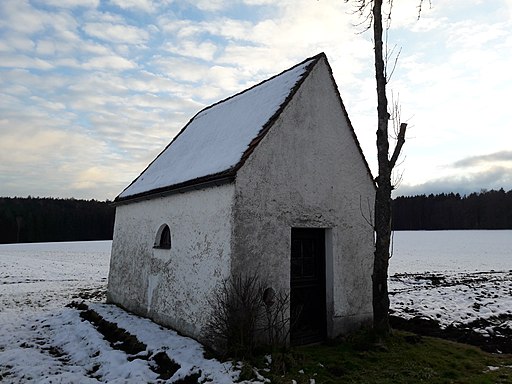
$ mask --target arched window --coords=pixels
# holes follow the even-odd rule
[[[164,224],[159,229],[157,233],[155,244],[155,248],[171,249],[171,236],[170,229],[168,225]]]

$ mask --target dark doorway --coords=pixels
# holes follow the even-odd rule
[[[326,335],[325,258],[325,229],[309,228],[292,228],[291,233],[291,295],[290,299],[291,323],[290,341],[292,345],[298,345],[312,343],[324,340]]]

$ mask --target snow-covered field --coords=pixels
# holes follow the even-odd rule
[[[450,325],[461,327],[469,324],[470,328],[484,335],[490,336],[502,331],[510,332],[512,328],[512,230],[501,231],[469,231],[395,232],[394,237],[394,254],[390,261],[390,277],[389,284],[391,308],[395,315],[405,318],[420,316],[437,320],[444,329]]]
[[[96,242],[73,242],[0,245],[0,316],[4,317],[12,313],[25,313],[45,309],[60,308],[63,304],[79,298],[87,299],[99,295],[103,298],[106,288],[109,264],[111,241],[98,241]]]
[[[216,383],[232,383],[240,373],[232,364],[204,358],[203,347],[193,340],[180,336],[149,321],[129,314],[112,305],[104,304],[111,241],[91,242],[0,245],[0,383],[96,383],[100,382],[119,383],[157,383],[186,382],[186,378],[198,377],[201,382]],[[66,307],[73,300],[81,302],[84,298],[87,302],[88,310]],[[141,351],[131,350],[130,336],[135,336],[142,345]],[[126,331],[120,334],[108,329],[109,322]],[[176,364],[171,364],[161,352],[165,352]],[[108,342],[101,333],[107,334]]]
[[[490,272],[449,273],[410,274],[395,274],[390,279],[390,295],[391,307],[395,314],[405,318],[410,318],[414,316],[426,316],[439,321],[441,326],[445,327],[451,324],[468,324],[478,319],[500,321],[496,324],[512,330],[512,271],[492,271]],[[488,332],[493,333],[493,328],[479,330],[484,334]]]
[[[102,383],[158,383],[187,382],[187,378],[198,377],[200,382],[221,383],[233,383],[239,374],[236,366],[204,357],[202,346],[190,339],[182,337],[147,320],[128,314],[114,306],[104,304],[111,241],[90,242],[0,245],[0,381],[7,383]],[[438,320],[444,326],[454,323],[467,323],[484,318],[501,322],[500,326],[512,329],[512,231],[448,231],[444,232],[399,232],[395,234],[394,254],[390,264],[390,296],[392,310],[401,317],[428,316]],[[84,300],[87,305],[80,307],[66,307],[70,302]],[[496,332],[497,326],[479,329],[482,334]]]
[[[389,271],[391,275],[397,273],[445,272],[454,273],[470,271],[496,271],[512,269],[512,230],[453,230],[449,231],[396,231],[393,236],[393,255],[390,261]]]

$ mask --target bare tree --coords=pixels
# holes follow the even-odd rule
[[[389,57],[387,48],[384,44],[384,31],[388,29],[390,24],[393,0],[345,0],[345,2],[355,2],[356,10],[362,18],[362,23],[368,30],[373,29],[374,58],[377,98],[377,141],[378,175],[375,180],[377,186],[374,210],[374,227],[376,238],[372,279],[373,285],[373,310],[374,316],[373,323],[375,331],[384,335],[390,333],[389,318],[389,300],[387,283],[392,229],[391,224],[391,193],[394,187],[392,183],[392,173],[405,141],[407,124],[395,121],[396,144],[390,157],[388,123],[393,116],[399,119],[399,113],[390,113],[387,94],[387,84],[389,80],[387,68]],[[424,0],[419,0],[418,11],[419,18]],[[388,14],[383,9],[383,5],[388,6]],[[394,69],[394,65],[389,73],[389,77]],[[397,55],[393,64],[396,65]],[[383,28],[383,20],[385,24]]]

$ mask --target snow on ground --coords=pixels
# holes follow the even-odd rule
[[[397,273],[415,273],[436,272],[463,273],[469,271],[496,271],[512,269],[512,230],[446,230],[444,231],[395,231],[393,237],[393,255],[390,260],[389,271],[391,275]]]
[[[111,242],[91,242],[0,245],[0,381],[7,383],[102,383],[172,383],[195,374],[201,382],[220,383],[233,383],[240,373],[233,364],[205,358],[203,347],[192,339],[183,337],[148,320],[131,315],[114,306],[104,303]],[[440,234],[398,235],[396,251],[391,262],[400,265],[400,273],[391,265],[390,291],[391,307],[395,315],[407,318],[414,316],[428,316],[439,321],[442,327],[455,323],[471,323],[477,319],[494,319],[501,322],[500,326],[512,329],[512,266],[506,268],[510,263],[510,247],[504,245],[512,231],[499,234],[483,234],[495,242],[495,253],[502,252],[497,270],[483,269],[482,263],[488,263],[488,257],[471,262],[456,262],[456,248],[445,255],[441,250],[451,249],[440,242],[432,242],[430,237]],[[161,364],[163,353],[176,363],[176,369],[162,373]],[[442,261],[436,263],[422,250],[428,246],[421,244],[421,236],[426,236],[429,250]],[[74,300],[80,302],[86,300],[88,310],[65,306]],[[139,350],[126,350],[131,336],[137,337]],[[423,256],[420,261],[429,265],[428,271],[406,255]],[[483,334],[495,331],[497,327],[489,327],[478,330]],[[464,268],[444,268],[449,259],[452,264]],[[107,324],[102,331],[95,317]],[[484,241],[488,254],[493,252]],[[477,232],[465,236],[478,237]],[[109,330],[109,323],[118,329]],[[125,333],[119,336],[119,329],[124,329]],[[472,246],[471,252],[478,253]],[[117,338],[109,339],[115,333]],[[467,251],[462,257],[468,258]]]
[[[415,316],[426,316],[439,321],[440,325],[444,327],[454,323],[468,324],[478,319],[495,319],[501,317],[500,326],[512,329],[512,271],[491,271],[489,272],[443,273],[409,274],[396,274],[391,277],[389,286],[391,307],[395,315],[405,318],[411,318]],[[480,330],[483,334],[494,331],[489,328]]]
[[[205,359],[203,347],[194,340],[181,336],[150,321],[127,313],[112,305],[104,304],[110,254],[111,241],[92,242],[0,245],[0,382],[5,383],[102,383],[171,383],[196,373],[201,383],[233,383],[240,373],[230,362],[222,363],[214,359]],[[145,349],[136,355],[122,350],[122,340],[107,342],[93,321],[85,320],[80,310],[65,306],[74,300],[81,301],[86,300],[89,309],[107,322],[113,323],[138,339]],[[177,369],[169,378],[161,379],[156,363],[161,351],[178,364]]]
[[[92,242],[33,243],[29,244],[12,244],[0,245],[0,315],[4,315],[10,311],[28,311],[39,308],[47,308],[61,307],[63,302],[69,302],[80,297],[87,299],[91,296],[104,293],[106,289],[111,241],[98,241]]]
[[[391,308],[395,315],[405,318],[417,316],[429,317],[440,322],[441,327],[470,324],[473,329],[485,335],[492,334],[497,328],[502,327],[512,330],[512,230],[491,231],[476,230],[474,231],[400,231],[394,233],[394,254],[390,261],[390,274],[389,285]],[[491,320],[492,328],[487,321],[479,325],[474,323],[478,319]]]

